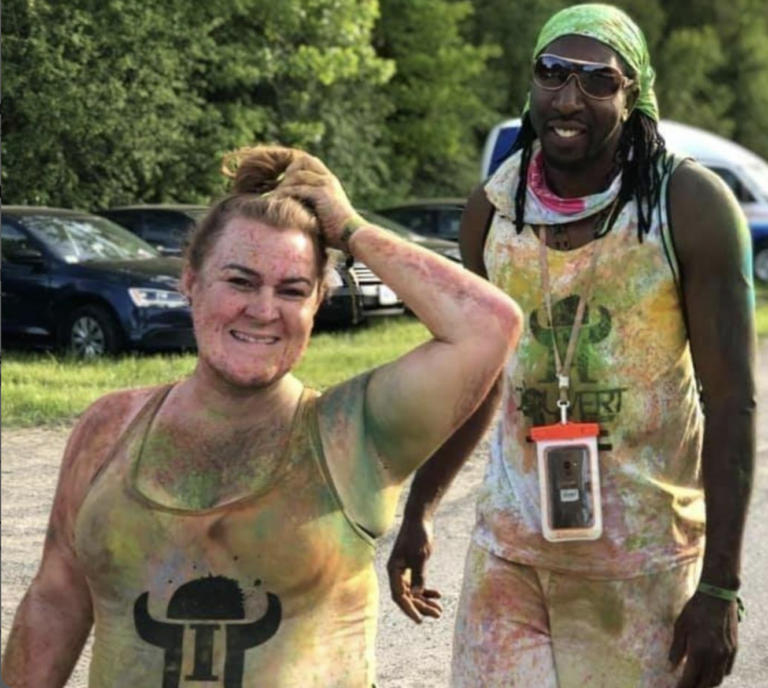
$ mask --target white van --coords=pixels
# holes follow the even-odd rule
[[[768,283],[768,163],[747,149],[725,138],[698,128],[663,119],[660,123],[660,130],[670,150],[693,158],[719,175],[732,190],[741,204],[749,222],[753,241],[755,275],[758,280]],[[482,179],[487,178],[508,155],[521,125],[519,117],[501,122],[491,131],[486,140],[482,160]]]

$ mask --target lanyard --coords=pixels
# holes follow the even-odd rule
[[[551,289],[549,277],[546,240],[547,236],[547,229],[546,225],[539,225],[540,251],[540,269],[549,325],[552,331],[552,341],[555,359],[559,393],[557,405],[560,410],[560,422],[566,425],[568,408],[570,407],[569,394],[570,380],[569,375],[583,321],[587,303],[590,299],[594,285],[597,261],[604,242],[596,237],[594,243],[587,282],[583,292],[580,296],[567,347],[565,361],[561,361],[554,329]],[[615,200],[608,213],[608,219],[612,214],[616,203]]]

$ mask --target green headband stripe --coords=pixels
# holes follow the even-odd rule
[[[636,107],[654,120],[659,121],[658,104],[654,90],[655,74],[650,62],[650,56],[645,38],[641,30],[629,16],[618,8],[604,4],[583,4],[566,8],[551,17],[540,32],[533,55],[533,60],[550,44],[555,40],[566,35],[580,35],[595,39],[607,45],[619,54],[634,72],[639,91]]]

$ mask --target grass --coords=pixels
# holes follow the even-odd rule
[[[194,355],[129,355],[117,359],[87,362],[57,357],[50,353],[24,353],[7,350],[3,352],[2,371],[2,424],[4,428],[61,425],[71,424],[97,397],[118,389],[160,384],[187,376],[193,371],[196,359]],[[385,319],[355,330],[314,335],[307,354],[295,371],[297,376],[307,384],[321,390],[373,367],[392,360],[428,339],[428,331],[413,318],[402,317]]]

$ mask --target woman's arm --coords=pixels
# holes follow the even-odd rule
[[[83,648],[92,624],[92,606],[85,577],[74,559],[49,534],[40,568],[16,612],[2,664],[2,675],[5,683],[14,688],[33,688],[39,686],[61,687],[65,685]]]
[[[74,530],[77,514],[94,476],[108,456],[115,441],[147,398],[147,390],[109,395],[99,400],[84,413],[71,435],[63,458],[40,566],[16,613],[2,662],[2,676],[6,684],[15,688],[57,688],[65,685],[79,657],[93,622],[93,613],[89,589],[83,569],[76,556],[74,544]]]
[[[519,309],[511,299],[481,278],[441,257],[366,222],[355,213],[338,181],[320,161],[310,156],[302,156],[290,166],[276,194],[292,195],[312,204],[320,219],[326,239],[331,245],[345,247],[357,258],[364,262],[389,286],[396,291],[432,334],[432,340],[374,372],[366,391],[366,431],[371,437],[380,456],[385,479],[391,484],[398,484],[420,465],[476,410],[487,394],[519,336],[522,320]]]

